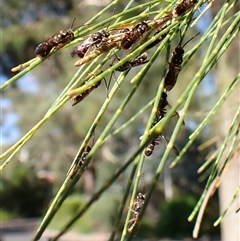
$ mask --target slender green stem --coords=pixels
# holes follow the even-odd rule
[[[240,193],[240,185],[239,185],[236,190],[231,201],[230,202],[228,206],[221,215],[214,223],[213,225],[216,227],[217,226],[218,226],[226,215],[226,214],[236,199],[239,195]]]

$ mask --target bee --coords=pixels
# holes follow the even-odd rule
[[[72,106],[74,106],[80,102],[84,99],[95,89],[99,87],[103,79],[105,84],[105,85],[108,90],[108,85],[106,80],[107,79],[103,78],[91,86],[83,92],[80,94],[72,96],[71,99],[73,102]],[[104,71],[100,71],[98,75],[102,73]],[[110,80],[111,82],[111,79]]]
[[[72,51],[70,55],[72,56],[70,57],[74,57],[76,55],[80,58],[82,58],[89,52],[91,48],[94,44],[94,43],[91,38],[92,37],[90,37],[85,40]]]
[[[122,72],[129,70],[132,68],[146,63],[149,62],[147,53],[144,52],[144,53],[134,59],[135,60],[125,62],[124,64],[116,69],[117,71]],[[120,59],[116,56],[119,61]]]
[[[74,55],[76,55],[80,58],[84,58],[91,50],[94,45],[100,44],[103,40],[108,38],[110,36],[110,32],[108,30],[109,26],[111,22],[110,21],[108,26],[105,31],[104,29],[100,31],[94,33],[90,36],[84,41],[74,49],[70,55],[72,56],[70,57],[74,57]],[[114,10],[113,14],[115,12],[115,8]]]
[[[151,156],[155,148],[155,146],[159,145],[158,136],[156,139],[155,137],[147,147],[145,150],[145,152],[144,152],[146,156]]]
[[[181,70],[182,63],[183,61],[184,51],[184,47],[193,39],[198,35],[201,33],[197,33],[195,36],[190,39],[182,46],[181,45],[181,40],[177,47],[176,47],[174,52],[172,54],[171,61],[170,59],[168,71],[164,80],[164,87],[165,91],[170,91],[175,85],[176,84],[179,73]]]
[[[92,34],[91,37],[96,45],[97,44],[98,44],[102,42],[104,38],[108,38],[110,35],[110,34],[107,30],[103,30]]]
[[[164,92],[163,91],[160,101],[159,106],[158,106],[154,121],[152,124],[152,127],[154,127],[158,122],[164,118],[167,112],[166,106],[167,108],[168,104],[170,106],[167,100],[167,94]],[[158,139],[159,137],[164,141],[166,146],[168,145],[169,141],[162,133],[160,133],[155,137],[147,147],[144,152],[146,156],[151,156],[155,148],[155,146],[159,145],[159,141]],[[177,156],[179,155],[179,152],[175,146],[173,144],[173,147],[172,147]],[[178,115],[177,111],[176,114],[177,115]]]
[[[102,42],[104,38],[108,38],[110,35],[109,31],[103,30],[95,33],[94,33],[79,45],[74,49],[70,55],[73,57],[76,55],[80,58],[83,58],[89,53],[93,46],[98,44]]]
[[[173,18],[175,18],[179,17],[188,12],[197,4],[198,0],[182,0],[173,8],[172,13]]]
[[[145,190],[145,186],[144,179],[142,179],[143,183],[143,193],[138,193],[134,201],[133,207],[132,210],[131,210],[134,216],[128,223],[129,223],[128,231],[129,233],[132,232],[132,231],[139,220],[139,216],[142,208],[144,204],[146,197]],[[142,174],[142,178],[144,178],[144,174]]]
[[[76,164],[72,173],[70,176],[70,179],[74,179],[73,178],[83,165],[88,155],[92,148],[88,145],[87,145],[84,151],[81,156],[77,157]]]
[[[83,165],[86,160],[86,159],[94,144],[95,141],[95,137],[93,133],[92,140],[92,144],[90,145],[88,144],[85,148],[85,149],[82,154],[80,157],[80,155],[76,157],[75,165],[73,171],[70,176],[70,179],[74,179],[73,178]]]
[[[121,41],[121,48],[125,50],[126,50],[132,47],[133,44],[137,42],[142,35],[150,29],[150,28],[146,22],[142,21],[142,22],[138,24],[131,29],[127,29],[125,32],[124,36]]]
[[[48,56],[52,49],[57,48],[55,49],[59,49],[63,47],[74,39],[74,33],[72,29],[74,22],[76,18],[74,18],[74,19],[70,28],[70,29],[60,31],[51,36],[50,38],[45,41],[41,43],[36,47],[35,52],[36,56],[42,59],[46,58]]]
[[[145,152],[144,152],[146,156],[151,156],[155,148],[155,146],[159,145],[159,139],[158,141],[159,136],[165,143],[165,147],[166,146],[169,144],[169,140],[161,133],[156,137],[152,140],[152,141],[147,147],[145,150]],[[174,144],[172,148],[176,155],[179,156],[179,152],[175,145]]]
[[[95,89],[100,86],[101,82],[101,80],[99,81],[91,86],[91,87],[86,90],[82,93],[78,95],[72,97],[71,99],[73,102],[72,106],[74,106],[80,102],[84,99]]]
[[[107,41],[98,46],[94,51],[92,51],[88,54],[86,55],[85,53],[84,57],[76,62],[75,62],[74,66],[78,67],[88,62],[102,54],[108,52],[112,49],[119,46],[118,45],[117,42],[113,41]]]
[[[111,21],[110,21],[105,31],[104,29],[102,30],[92,34],[91,37],[95,45],[99,44],[105,39],[103,38],[107,39],[110,35],[110,31],[109,33],[108,29],[111,23]],[[112,15],[114,15],[116,10],[114,7]]]
[[[132,210],[134,217],[135,218],[132,218],[129,222],[130,224],[128,228],[128,232],[132,232],[133,229],[137,223],[139,218],[140,213],[145,201],[146,195],[147,194],[138,193],[138,194],[135,200],[134,201],[133,209]]]

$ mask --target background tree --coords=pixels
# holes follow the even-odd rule
[[[163,76],[170,53],[177,45],[181,36],[178,32],[189,22],[191,12],[177,20],[168,33],[169,42],[164,43],[163,52],[154,62],[148,72],[143,74],[144,78],[132,99],[127,101],[126,107],[118,116],[113,126],[109,125],[126,96],[134,89],[130,82],[144,66],[131,69],[122,85],[122,75],[115,74],[118,79],[113,76],[109,90],[107,92],[103,84],[82,102],[73,108],[69,102],[62,106],[61,101],[66,102],[65,94],[62,90],[80,82],[84,83],[85,78],[92,71],[94,77],[89,81],[94,81],[96,75],[95,69],[101,61],[97,60],[95,66],[84,72],[88,64],[78,70],[78,77],[83,73],[84,78],[73,79],[76,69],[73,65],[76,60],[69,57],[70,45],[83,41],[85,36],[105,27],[112,31],[116,14],[126,20],[132,18],[137,22],[155,17],[159,12],[159,8],[169,7],[169,4],[148,2],[143,6],[130,2],[128,6],[129,10],[135,7],[134,11],[122,11],[126,5],[123,1],[115,1],[106,8],[103,14],[97,15],[102,6],[90,6],[74,2],[48,3],[41,4],[33,2],[27,5],[12,2],[6,3],[3,25],[3,37],[1,54],[2,76],[10,79],[2,85],[3,93],[2,103],[4,114],[2,124],[5,143],[2,158],[16,151],[16,155],[11,156],[28,166],[35,172],[37,177],[42,178],[52,185],[55,209],[50,209],[43,221],[38,236],[43,231],[64,199],[69,196],[64,204],[69,203],[72,208],[62,213],[73,217],[84,210],[81,205],[88,205],[89,201],[100,196],[92,194],[105,184],[108,188],[108,180],[111,176],[115,182],[111,186],[110,193],[106,192],[98,202],[94,214],[89,209],[89,225],[85,230],[95,232],[101,222],[101,228],[109,230],[110,222],[104,227],[102,220],[96,218],[94,222],[90,217],[97,212],[100,218],[105,216],[108,221],[113,215],[120,232],[125,218],[120,219],[122,210],[117,211],[120,200],[127,207],[130,201],[126,198],[130,187],[126,180],[132,180],[137,169],[139,174],[134,179],[134,190],[131,199],[135,198],[141,172],[145,173],[147,197],[153,192],[141,229],[146,231],[138,235],[143,235],[148,230],[154,231],[154,226],[166,227],[160,221],[168,217],[169,211],[182,204],[189,204],[186,209],[193,208],[192,201],[199,197],[204,189],[206,181],[199,185],[196,172],[203,162],[205,156],[212,151],[218,152],[214,145],[200,152],[197,148],[200,144],[214,136],[213,127],[203,120],[207,112],[211,113],[218,99],[227,92],[231,82],[226,82],[218,97],[213,98],[214,88],[206,94],[213,82],[211,76],[203,80],[204,74],[210,70],[206,66],[197,82],[201,83],[196,92],[189,90],[188,97],[194,93],[194,97],[182,103],[183,108],[188,115],[184,117],[186,125],[177,127],[178,117],[171,118],[171,112],[168,117],[163,132],[169,139],[175,130],[180,130],[174,143],[180,151],[180,156],[176,158],[169,147],[165,150],[164,143],[156,147],[151,158],[147,158],[143,168],[143,156],[140,158],[133,154],[140,150],[139,140],[154,109],[145,111],[141,116],[134,117],[133,122],[114,136],[115,131],[147,106],[152,107],[151,99],[160,97],[158,90],[161,82],[159,70]],[[232,10],[232,15],[224,15],[224,9],[231,10],[232,5],[236,7],[238,1],[225,1],[221,6],[215,5],[215,12],[225,17],[219,29],[203,30],[201,35],[207,37],[198,48],[198,52],[186,64],[180,74],[177,85],[169,95],[168,100],[174,109],[179,108],[180,97],[186,88],[191,85],[190,81],[204,64],[203,59],[206,54],[205,48],[210,50],[209,43],[213,32],[221,39],[216,44],[224,37],[224,30],[233,27],[231,34],[236,37],[237,30],[228,21],[239,24],[239,12]],[[30,67],[29,71],[24,70],[12,78],[11,68],[32,58],[36,45],[61,29],[68,29],[76,15],[77,26],[88,21],[90,15],[98,17],[93,23],[78,27],[75,32],[76,40],[67,47],[56,52],[44,61],[36,68]],[[89,155],[89,161],[93,156],[93,160],[82,177],[85,183],[77,182],[81,172],[72,181],[65,178],[72,161],[74,163],[79,152],[83,152],[87,143],[93,147],[93,151]],[[203,134],[199,134],[183,157],[184,151],[190,135],[202,123],[205,127]],[[20,150],[16,146],[9,150],[7,143],[11,143],[30,130],[33,135],[27,143],[19,143]],[[101,112],[102,108],[109,100],[110,104],[93,132],[90,127],[96,115]],[[14,159],[4,170],[2,183],[6,176],[17,171]],[[214,61],[208,65],[214,69],[214,77],[219,70],[214,68],[219,59],[222,49],[218,54],[213,52]],[[158,179],[163,165],[165,165],[164,180],[160,176],[160,182],[156,188],[156,183],[150,184],[152,180]],[[196,30],[189,28],[183,41],[186,41],[195,35]],[[188,227],[186,232],[180,234],[176,228],[172,237],[190,236]],[[202,41],[197,36],[186,48],[188,50]],[[106,130],[109,136],[103,145],[97,140],[103,136]],[[80,200],[73,198],[73,185],[77,192],[81,192]],[[158,46],[147,52],[150,57],[159,52]],[[235,49],[235,44],[227,37],[225,45]],[[181,163],[169,172],[167,167],[172,162],[172,166],[181,159]],[[47,120],[44,125],[31,129],[39,120]],[[131,174],[124,164],[135,160],[135,164],[131,164],[132,169]],[[123,51],[117,54],[124,60],[130,54]],[[109,57],[109,62],[101,68],[104,72],[114,60]],[[209,207],[217,206],[217,197],[213,197]],[[151,209],[155,216],[156,221],[148,222],[148,214],[152,216]],[[222,106],[224,116],[232,121],[234,117],[225,114],[227,109]],[[239,75],[233,84],[236,91],[239,87]],[[206,229],[203,224],[202,234],[216,234]],[[215,158],[209,172],[214,180],[214,162]],[[237,76],[238,64],[234,68],[232,80]],[[157,237],[167,236],[163,232],[155,231]],[[169,215],[169,226],[177,219]],[[232,151],[232,155],[239,150],[236,142]],[[110,79],[109,73],[103,72],[100,76]],[[119,167],[122,173],[119,179],[115,173]],[[216,208],[215,213],[206,223],[213,221],[217,214]],[[179,200],[178,195],[186,195],[186,200]],[[240,110],[237,102],[233,115]],[[104,208],[106,202],[110,204],[106,213]],[[59,190],[64,190],[64,195],[55,194]],[[47,109],[50,117],[43,119]],[[221,146],[224,140],[220,140],[215,146]],[[116,93],[111,98],[111,92],[115,87]],[[112,17],[112,11],[115,6],[117,12]],[[190,55],[190,51],[185,54],[185,61]],[[164,199],[170,200],[164,206]],[[167,47],[171,41],[171,51]],[[57,113],[53,112],[55,103]],[[103,21],[109,19],[109,25]],[[5,167],[6,158],[1,167]],[[151,137],[147,137],[146,141],[150,141]],[[145,9],[145,14],[139,15]],[[8,184],[14,184],[9,179]],[[20,38],[11,38],[16,35]],[[119,28],[123,26],[120,21]],[[23,140],[28,140],[26,135]],[[199,27],[207,23],[203,22]],[[56,215],[62,215],[60,211]],[[60,225],[62,229],[65,223]],[[95,29],[97,22],[99,26]],[[91,183],[90,187],[85,185]]]

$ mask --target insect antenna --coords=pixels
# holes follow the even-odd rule
[[[182,47],[183,48],[192,40],[201,33],[199,32],[191,38],[186,42],[185,43]]]
[[[70,27],[71,30],[74,25],[76,18],[75,16]],[[74,28],[74,30],[75,30],[75,29]]]

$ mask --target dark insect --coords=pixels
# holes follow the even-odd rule
[[[110,31],[109,33],[108,29],[111,23],[110,21],[105,31],[104,29],[102,30],[92,34],[91,37],[95,45],[96,45],[102,42],[105,37],[107,39],[110,35]],[[113,16],[115,13],[115,9],[116,11],[115,7],[112,14]]]
[[[159,145],[159,141],[158,139],[159,137],[164,141],[166,146],[168,145],[169,141],[161,132],[157,137],[155,137],[152,141],[147,147],[145,150],[145,152],[144,152],[146,156],[151,156],[155,148],[155,146]],[[177,148],[173,145],[172,148],[177,156],[179,155],[179,152]]]
[[[110,33],[106,30],[101,30],[103,31],[97,32],[92,34],[91,37],[94,42],[94,44],[98,44],[101,43],[104,38],[108,38],[110,35]]]
[[[99,81],[91,86],[91,87],[86,90],[82,93],[78,95],[74,96],[71,98],[73,102],[72,106],[74,106],[80,102],[85,98],[95,89],[101,84],[101,80]]]
[[[105,39],[111,35],[105,30],[100,31],[102,32],[98,32],[94,33],[79,45],[74,49],[70,55],[72,56],[70,57],[74,57],[74,55],[76,55],[80,58],[82,58],[86,56],[89,51],[90,51],[93,46],[98,44],[102,42],[104,37]]]
[[[91,49],[91,48],[94,44],[94,43],[91,37],[90,37],[85,40],[72,51],[70,55],[72,56],[70,57],[74,57],[76,54],[79,58],[83,58]]]
[[[73,178],[83,165],[86,160],[86,159],[94,144],[95,140],[94,134],[92,138],[92,142],[91,146],[89,145],[86,146],[84,151],[81,156],[77,156],[75,163],[75,165],[73,171],[70,176],[70,179],[74,179]]]
[[[155,148],[155,146],[159,145],[158,137],[156,138],[154,138],[150,144],[149,144],[145,150],[145,155],[147,156],[151,156]]]
[[[182,0],[173,8],[172,13],[173,18],[175,18],[179,17],[188,12],[197,4],[198,0]]]
[[[53,48],[59,49],[63,47],[74,39],[74,33],[72,29],[72,27],[76,18],[74,18],[74,19],[70,28],[70,29],[60,31],[51,36],[50,38],[43,42],[38,45],[35,50],[35,53],[37,57],[42,58],[42,59],[47,57]]]
[[[158,106],[156,114],[154,123],[152,124],[154,125],[158,123],[161,119],[163,119],[167,112],[166,108],[169,104],[167,100],[167,94],[164,92],[163,91],[160,99],[160,101],[159,106]]]
[[[116,69],[118,71],[123,72],[131,69],[132,68],[146,63],[149,62],[147,53],[144,53],[142,54],[134,59],[135,60],[129,61],[128,61],[121,66]],[[118,60],[120,60],[119,57]]]
[[[130,31],[129,28],[125,33],[125,34],[121,41],[121,48],[125,50],[126,50],[132,47],[133,44],[136,43],[143,34],[150,29],[147,23],[143,21],[142,22],[133,27]]]
[[[135,198],[132,210],[131,210],[134,216],[128,223],[129,223],[128,232],[132,232],[132,231],[137,223],[138,223],[140,213],[145,201],[146,195],[147,194],[138,193],[136,198]],[[144,179],[143,182],[143,193],[145,193],[145,188]],[[144,178],[144,176],[142,173],[142,178]]]
[[[175,85],[176,84],[179,73],[181,70],[182,63],[183,61],[184,51],[184,47],[193,39],[198,35],[200,34],[198,32],[195,36],[190,39],[182,46],[181,45],[181,40],[179,44],[175,49],[175,50],[172,54],[171,60],[169,63],[169,67],[164,81],[164,85],[165,91],[170,91]]]
[[[118,47],[118,43],[114,41],[110,41],[109,43],[108,41],[105,43],[100,45],[93,51],[88,54],[85,54],[83,58],[78,60],[74,65],[74,66],[78,67],[90,61],[100,55],[104,53],[108,52],[112,49],[116,47]]]
[[[118,28],[117,33],[121,34],[122,33],[126,33],[131,31],[130,28],[126,27],[126,28],[119,29]]]
[[[138,194],[135,200],[134,201],[133,209],[132,210],[134,217],[135,218],[132,218],[129,222],[130,224],[128,228],[128,232],[132,232],[133,228],[134,228],[138,221],[141,210],[144,204],[145,198],[146,198],[146,194],[138,193]]]
[[[109,24],[106,30],[102,30],[98,32],[93,33],[93,34],[84,41],[74,49],[70,55],[72,56],[70,57],[74,57],[74,55],[76,55],[80,58],[83,58],[87,55],[94,45],[96,45],[97,48],[97,44],[101,43],[105,37],[107,39],[110,35],[109,31],[108,33],[108,28],[111,22],[109,22]]]
[[[163,91],[160,101],[159,106],[158,106],[154,121],[152,124],[152,127],[154,127],[159,121],[163,119],[167,112],[166,106],[167,108],[168,104],[170,106],[167,100],[167,94],[164,92]],[[161,132],[159,135],[155,137],[147,147],[145,150],[145,155],[147,156],[151,156],[154,150],[155,146],[159,145],[159,141],[158,139],[159,137],[164,141],[166,146],[168,145],[169,141]],[[172,148],[178,157],[179,153],[176,147],[175,148],[174,144]],[[177,111],[176,114],[177,115],[178,115]]]
[[[70,176],[70,179],[74,179],[73,178],[80,169],[84,163],[88,155],[92,148],[88,145],[82,154],[82,155],[77,158],[76,163],[76,164],[72,173]]]
[[[44,42],[38,45],[36,49],[35,48],[35,53],[37,57],[42,58],[46,58],[50,52],[53,48],[54,46],[49,44],[47,41],[45,42]]]

